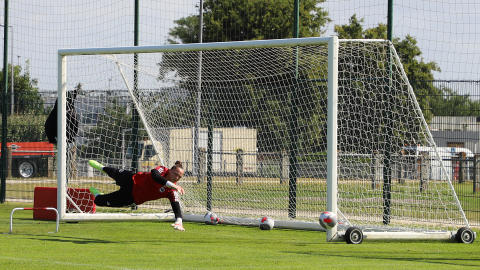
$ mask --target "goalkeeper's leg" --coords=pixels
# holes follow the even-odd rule
[[[95,196],[93,197],[97,197],[99,195],[103,195],[103,193],[99,192],[96,188],[92,187],[89,188],[90,192]]]
[[[123,207],[132,205],[134,202],[133,196],[131,194],[131,189],[130,191],[122,190],[122,187],[120,190],[107,194],[104,195],[100,194],[96,196],[94,202],[97,206],[114,207]]]
[[[89,163],[90,166],[102,172],[107,174],[110,177],[115,180],[116,184],[121,187],[125,186],[130,187],[134,173],[130,171],[122,169],[118,169],[104,166],[98,162],[94,160],[90,160]]]
[[[127,188],[131,190],[133,186],[133,175],[136,174],[131,171],[121,169],[117,169],[110,167],[103,167],[103,169],[111,178],[115,180],[116,184],[122,188]]]
[[[88,162],[90,166],[104,173],[107,173],[103,170],[104,168],[104,166],[98,162],[94,160],[89,160],[89,162]]]

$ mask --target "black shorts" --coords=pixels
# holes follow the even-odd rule
[[[120,189],[111,193],[103,195],[98,195],[94,201],[97,206],[116,207],[122,207],[135,205],[134,200],[132,193],[133,185],[133,180],[132,178],[135,173],[125,170],[121,169],[121,170],[108,167],[105,167],[104,170],[109,176],[115,180],[116,185],[120,186]]]

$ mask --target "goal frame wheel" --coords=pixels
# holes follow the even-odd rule
[[[475,239],[475,235],[473,231],[470,228],[466,227],[461,227],[457,232],[457,233],[455,236],[456,241],[459,243],[464,243],[468,244],[473,243]]]
[[[347,244],[361,244],[363,241],[363,234],[362,230],[358,227],[350,227],[346,230],[345,235],[345,240]]]

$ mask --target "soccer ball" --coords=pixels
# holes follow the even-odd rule
[[[218,216],[213,212],[207,212],[204,217],[204,221],[206,225],[214,225],[218,224],[219,220]]]
[[[319,222],[321,226],[325,229],[330,229],[336,226],[337,224],[337,217],[334,213],[329,211],[325,211],[320,215]]]
[[[274,226],[274,221],[273,219],[266,216],[262,218],[259,223],[259,226],[261,230],[271,230]]]

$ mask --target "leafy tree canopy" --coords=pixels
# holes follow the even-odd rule
[[[436,71],[441,72],[440,68],[438,64],[434,62],[424,62],[421,57],[422,53],[414,37],[407,35],[403,40],[399,38],[394,38],[393,43],[408,78],[411,83],[425,117],[429,121],[433,115],[431,105],[435,97],[441,95],[442,91],[431,84],[424,83],[418,84],[415,82],[430,81],[434,79],[433,72]],[[377,27],[364,30],[362,25],[364,19],[358,19],[355,14],[349,19],[349,24],[343,25],[335,25],[335,31],[341,39],[387,39],[387,26],[381,22]]]
[[[436,96],[432,103],[432,109],[435,116],[475,116],[480,117],[480,100],[476,99],[472,99],[469,94],[463,95],[459,94],[458,92],[448,88],[442,88],[443,94],[440,96]]]
[[[402,40],[399,38],[394,38],[393,43],[404,67],[406,73],[409,80],[434,80],[432,71],[441,71],[437,63],[433,62],[425,63],[421,57],[422,52],[418,46],[415,38],[409,35],[408,35]],[[348,25],[335,25],[335,31],[341,39],[387,39],[387,26],[381,22],[377,27],[364,30],[362,24],[364,19],[359,20],[355,13],[350,19]]]
[[[27,61],[25,70],[22,75],[22,68],[20,65],[14,66],[14,110],[13,110],[15,114],[38,114],[43,113],[43,100],[40,95],[38,91],[38,79],[35,78],[31,78],[29,71],[29,61]],[[3,78],[3,71],[0,71],[0,82],[2,86],[4,85]],[[9,87],[10,89],[11,83],[11,78],[9,74]],[[11,67],[9,67],[9,72],[11,72]],[[11,108],[8,108],[9,113]]]
[[[291,0],[255,0],[251,1],[243,0],[238,1],[232,0],[221,1],[211,0],[206,0],[203,5],[203,42],[210,42],[238,41],[251,40],[289,38],[293,38],[294,9]],[[300,2],[299,14],[300,12],[299,33],[299,37],[307,37],[320,36],[325,32],[321,29],[331,20],[327,12],[319,6],[326,0],[306,0]],[[178,25],[169,31],[169,35],[174,38],[168,40],[171,43],[194,43],[198,42],[199,26],[199,20],[197,15],[193,15],[174,21]]]
[[[457,91],[444,87],[435,87],[433,83],[434,80],[433,71],[441,72],[439,65],[435,62],[424,62],[421,57],[422,53],[420,49],[417,45],[417,40],[408,34],[404,39],[396,38],[392,41],[403,65],[404,69],[416,95],[417,99],[427,121],[430,121],[433,115],[440,116],[480,116],[480,101],[471,99],[469,95],[460,95]],[[363,30],[362,24],[365,20],[359,19],[354,15],[350,18],[349,25],[336,25],[335,30],[338,34],[340,38],[379,39],[386,39],[387,29],[386,24],[379,24],[377,27]]]
[[[19,65],[13,67],[14,81],[14,101],[13,114],[11,114],[10,99],[11,95],[8,93],[8,105],[7,112],[9,115],[7,119],[7,142],[47,141],[47,140],[44,128],[44,124],[47,117],[44,113],[43,104],[43,100],[39,93],[37,88],[38,80],[30,77],[29,68],[29,63],[27,60],[25,69],[22,75],[22,67]],[[11,86],[11,65],[8,68],[9,91]],[[3,71],[0,71],[0,85],[4,87],[3,76]]]
[[[202,57],[202,95],[202,115],[208,115],[211,107],[215,108],[215,126],[245,126],[258,128],[258,141],[267,142],[258,146],[264,151],[275,151],[288,148],[285,130],[289,120],[280,108],[288,107],[286,98],[292,89],[280,86],[281,82],[268,81],[268,83],[256,81],[261,79],[259,66],[251,63],[262,63],[264,69],[272,68],[283,69],[277,73],[294,77],[293,58],[281,54],[280,50],[271,49],[262,51],[236,52],[236,57],[232,57],[232,52],[218,52],[214,54],[204,53]],[[293,38],[294,34],[294,11],[293,2],[289,0],[230,0],[222,1],[206,0],[203,6],[203,23],[202,28],[203,42],[217,42]],[[185,55],[172,56],[165,54],[160,65],[160,80],[169,72],[174,72],[182,79],[181,87],[190,90],[190,96],[181,107],[193,110],[195,107],[186,103],[194,104],[196,98],[197,82],[196,72],[199,62],[196,53],[185,53]],[[325,32],[321,28],[331,21],[326,10],[320,7],[325,0],[300,0],[299,13],[299,37],[319,37]],[[199,19],[197,14],[175,21],[176,25],[169,33],[171,37],[169,43],[197,43],[199,34]],[[250,80],[234,88],[219,88],[216,80],[234,80],[238,73],[247,74]],[[307,123],[313,115],[309,115],[298,121]],[[312,93],[301,93],[300,89],[295,95],[305,97]],[[302,137],[301,140],[317,145],[321,144]],[[201,117],[203,126],[208,117]],[[212,88],[215,94],[207,94]],[[192,110],[189,115],[195,115]]]

